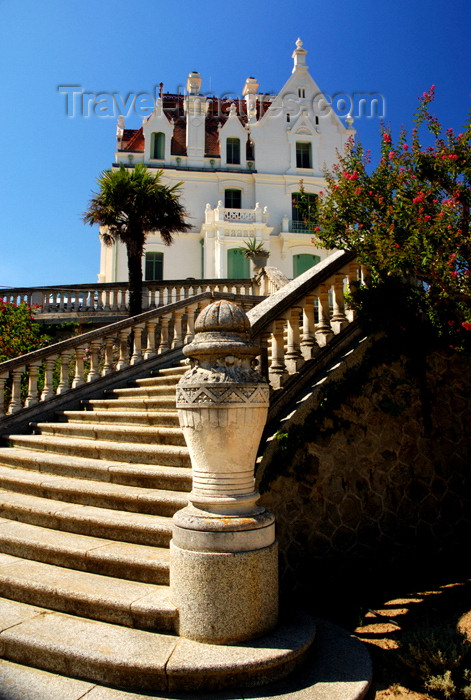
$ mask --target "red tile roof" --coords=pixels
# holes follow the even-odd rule
[[[235,103],[239,118],[243,125],[247,124],[246,103],[242,98],[230,98],[222,99],[215,97],[206,97],[205,100],[208,106],[205,124],[205,157],[220,156],[220,149],[218,128],[224,125],[229,115],[231,105]],[[164,112],[168,119],[174,122],[174,131],[171,144],[171,155],[186,155],[186,118],[184,112],[184,95],[163,94],[163,106]],[[124,129],[121,145],[121,150],[143,152],[145,144],[142,126],[139,130]],[[257,101],[257,118],[262,117],[271,104],[273,97]],[[251,157],[248,149],[246,157]]]

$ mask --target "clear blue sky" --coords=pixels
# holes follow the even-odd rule
[[[253,0],[133,0],[0,0],[0,125],[2,165],[2,185],[0,189],[0,286],[23,286],[94,282],[99,269],[98,230],[82,224],[81,218],[100,172],[112,164],[115,148],[116,117],[81,116],[78,104],[73,118],[66,115],[66,95],[58,92],[58,86],[78,85],[89,93],[119,93],[124,99],[128,93],[150,92],[162,80],[165,91],[174,92],[192,69],[203,76],[203,92],[239,94],[248,75],[259,79],[261,92],[278,91],[291,74],[293,45],[300,35],[308,52],[309,71],[321,89],[329,93],[379,92],[385,99],[385,119],[396,134],[402,123],[409,127],[419,96],[433,84],[438,87],[435,111],[446,127],[461,128],[471,106],[471,61],[470,56],[471,0],[292,0],[288,3]],[[379,127],[379,118],[361,118],[354,122],[362,142],[375,153]],[[137,128],[142,120],[134,115],[125,121],[128,128]]]

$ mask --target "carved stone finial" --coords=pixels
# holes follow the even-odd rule
[[[277,553],[273,515],[257,504],[259,496],[255,489],[254,466],[258,446],[267,416],[269,386],[254,367],[254,359],[260,350],[249,338],[250,325],[245,312],[229,300],[220,300],[203,309],[196,321],[194,341],[182,350],[192,361],[192,368],[183,375],[177,386],[177,409],[192,463],[192,486],[188,506],[174,514],[170,572],[171,599],[179,610],[179,633],[194,640],[212,643],[232,643],[260,636],[276,624],[278,604]],[[254,575],[258,583],[254,590]]]

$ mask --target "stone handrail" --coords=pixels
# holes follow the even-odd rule
[[[129,290],[127,282],[51,286],[8,288],[0,289],[0,298],[8,302],[18,304],[24,302],[33,308],[37,315],[50,313],[61,314],[85,312],[105,312],[126,313],[129,305]],[[159,282],[143,282],[143,309],[151,309],[180,301],[205,292],[226,292],[238,294],[256,295],[258,292],[251,279],[208,279],[202,280],[184,279]]]
[[[194,333],[194,321],[198,312],[216,298],[227,297],[227,293],[205,292],[143,313],[60,342],[22,356],[0,363],[0,396],[3,397],[5,385],[11,386],[11,397],[6,411],[9,415],[56,397],[97,379],[119,371],[176,348],[181,347],[192,340]],[[259,301],[260,297],[246,295],[238,298],[239,303],[248,308]],[[4,413],[5,407],[0,399],[0,416]],[[37,382],[41,376],[40,389]],[[27,382],[27,395],[24,389]]]
[[[315,358],[317,353],[354,320],[354,313],[345,305],[345,292],[351,283],[363,278],[363,271],[352,252],[337,251],[263,300],[247,313],[251,326],[251,336],[259,343],[261,350],[260,360],[262,373],[268,378],[273,389],[279,389],[291,375],[297,373],[306,361]]]
[[[192,340],[194,323],[197,313],[215,298],[228,298],[228,292],[205,292],[147,311],[136,317],[123,320],[0,364],[0,396],[6,386],[11,385],[11,397],[7,410],[10,415],[70,391],[94,380],[124,369],[173,349],[181,347]],[[260,361],[263,374],[268,377],[273,389],[281,388],[289,376],[298,372],[307,360],[314,359],[319,351],[353,321],[353,311],[345,306],[345,291],[351,283],[361,278],[363,273],[353,253],[338,251],[261,301],[259,296],[239,297],[239,303],[250,309],[247,314],[251,324],[251,335],[261,346]],[[21,395],[26,381],[28,386],[26,398]],[[38,390],[38,378],[41,377],[41,391]],[[0,401],[0,413],[5,409]]]

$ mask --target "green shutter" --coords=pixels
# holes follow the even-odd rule
[[[234,248],[227,251],[227,276],[231,279],[246,279],[250,278],[250,264],[249,259],[245,256],[244,249],[238,248]]]
[[[315,265],[320,261],[320,257],[316,255],[308,254],[298,254],[293,256],[293,277],[297,277]]]

